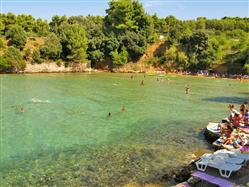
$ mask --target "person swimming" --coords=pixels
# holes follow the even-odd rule
[[[190,86],[189,85],[185,85],[185,93],[188,94],[189,94],[190,88]]]
[[[112,117],[110,116],[112,115],[110,111],[108,114],[108,117]]]
[[[22,106],[20,109],[21,114],[22,113],[26,112],[25,111],[25,110]]]
[[[142,80],[140,84],[142,86],[144,86],[144,80]]]
[[[41,100],[37,98],[32,98],[30,101],[30,102],[35,103],[51,103],[51,101],[47,100]]]
[[[121,111],[121,112],[125,112],[126,110],[124,106],[122,106]]]

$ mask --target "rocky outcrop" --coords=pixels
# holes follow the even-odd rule
[[[86,63],[75,63],[69,64],[71,65],[67,67],[64,65],[59,66],[54,62],[50,62],[48,63],[34,64],[30,64],[30,63],[26,65],[26,67],[24,71],[24,73],[49,73],[70,72],[80,72],[91,71],[91,68],[88,68],[88,64]]]
[[[174,179],[175,182],[180,182],[187,181],[191,176],[191,172],[195,170],[196,168],[194,163],[196,162],[194,161],[193,160],[190,164],[183,166],[172,168],[163,169],[160,173],[158,173],[157,177],[160,182],[164,182],[169,181],[173,179]]]

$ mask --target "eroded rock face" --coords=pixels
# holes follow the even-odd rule
[[[181,182],[186,181],[191,177],[191,172],[196,169],[195,168],[194,162],[191,162],[189,165],[177,167],[175,168],[171,168],[165,169],[160,172],[161,173],[161,177],[160,175],[159,180],[162,182],[168,181],[174,179],[176,183],[177,182]]]
[[[32,64],[27,64],[26,69],[25,67],[24,73],[48,73],[70,72],[81,72],[88,71],[88,65],[85,63],[74,63],[67,67],[66,67],[63,65],[59,66],[54,62],[49,62],[51,63]]]
[[[196,184],[201,181],[201,180],[195,177],[192,177],[188,179],[187,182],[190,186],[191,184],[191,186]]]

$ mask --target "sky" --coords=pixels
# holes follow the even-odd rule
[[[165,17],[169,15],[173,15],[179,19],[185,20],[188,19],[194,19],[198,17],[217,18],[221,18],[225,16],[236,17],[234,16],[243,17],[249,17],[249,0],[140,0],[144,6],[147,13],[152,14],[156,13],[160,17]],[[30,14],[37,18],[39,17],[44,19],[51,20],[51,17],[55,15],[64,15],[68,16],[77,15],[97,15],[104,16],[106,10],[108,6],[108,0],[0,0],[0,9],[1,13],[5,13],[10,12],[17,14]]]

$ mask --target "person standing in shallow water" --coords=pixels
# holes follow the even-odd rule
[[[144,80],[142,80],[140,84],[142,86],[144,86]]]
[[[125,112],[126,110],[124,106],[122,106],[121,111],[121,112]]]
[[[185,87],[185,93],[188,94],[189,94],[190,88],[189,84],[188,86],[187,84]]]

